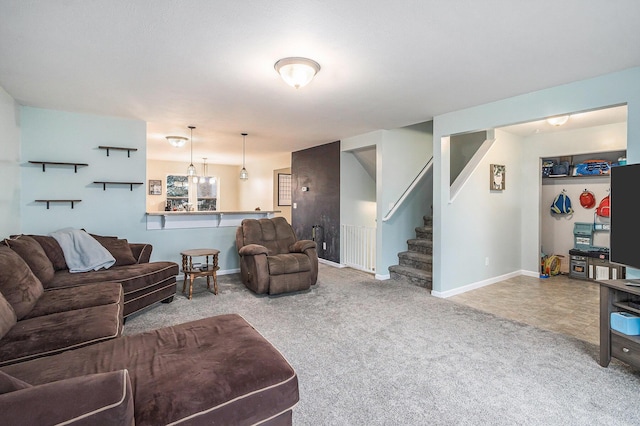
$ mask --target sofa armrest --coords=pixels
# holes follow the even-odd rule
[[[134,425],[134,404],[131,383],[127,369],[112,372],[87,375],[30,387],[0,395],[0,410],[3,424],[41,425],[48,424],[105,424]]]
[[[261,245],[255,244],[250,244],[240,248],[239,253],[240,256],[251,255],[256,255],[263,254],[268,255],[268,249],[265,247]]]
[[[139,243],[129,243],[133,256],[137,261],[138,264],[149,263],[151,254],[153,248],[151,244]]]
[[[301,240],[297,241],[289,247],[289,251],[293,253],[302,253],[306,250],[312,248],[316,248],[317,246],[316,242],[311,240]]]

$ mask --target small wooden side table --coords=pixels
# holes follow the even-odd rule
[[[183,284],[183,288],[182,292],[185,294],[187,278],[187,274],[189,277],[189,292],[188,297],[190,301],[192,299],[193,283],[195,277],[206,276],[207,280],[207,288],[210,289],[210,278],[213,277],[214,294],[218,295],[217,274],[217,270],[219,270],[218,261],[219,250],[215,249],[193,249],[189,250],[181,251],[182,259],[182,268],[184,277]],[[205,264],[200,267],[194,267],[192,257],[206,257]],[[211,256],[211,263],[209,263],[209,257]]]

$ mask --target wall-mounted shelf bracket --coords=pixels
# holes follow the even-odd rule
[[[103,190],[106,190],[106,185],[108,184],[125,185],[129,185],[130,187],[130,191],[134,190],[133,189],[133,185],[141,185],[144,183],[142,182],[124,182],[104,181],[95,181],[92,183],[97,184],[102,184],[103,186]]]
[[[106,150],[106,155],[109,156],[110,150],[116,150],[127,151],[127,156],[130,157],[131,150],[132,151],[136,151],[139,149],[135,148],[125,147],[105,146],[98,146],[99,149],[103,149]]]
[[[41,161],[29,161],[29,163],[36,164],[41,164],[42,166],[42,171],[45,172],[46,170],[46,165],[55,165],[70,166],[74,166],[74,172],[77,173],[77,171],[78,167],[83,166],[88,166],[88,164],[86,163],[77,163],[63,162]]]
[[[50,207],[50,203],[62,202],[66,202],[70,203],[72,210],[74,207],[74,203],[76,203],[82,201],[78,199],[74,200],[51,199],[50,199],[43,199],[39,200],[35,200],[35,202],[41,202],[46,203],[46,208],[49,209]]]

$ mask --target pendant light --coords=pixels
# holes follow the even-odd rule
[[[191,177],[196,176],[197,172],[196,168],[193,164],[193,145],[192,147],[193,139],[193,129],[195,129],[195,126],[188,126],[191,132],[190,146],[191,148],[191,161],[189,166],[187,170],[187,175]]]
[[[207,181],[207,170],[206,157],[203,157],[203,173],[201,177],[200,175],[199,182],[200,183],[206,183]]]
[[[241,180],[247,180],[248,178],[248,173],[245,167],[245,149],[246,139],[247,133],[242,133],[243,139],[243,166],[240,173],[240,176],[239,176]]]

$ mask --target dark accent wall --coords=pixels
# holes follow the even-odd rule
[[[315,239],[318,245],[318,257],[337,263],[340,263],[340,141],[330,143],[292,153],[292,225],[299,239]],[[309,191],[302,191],[303,187],[307,187]]]

